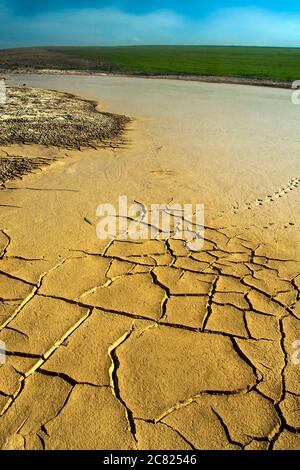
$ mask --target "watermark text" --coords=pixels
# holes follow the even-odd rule
[[[111,204],[102,204],[98,206],[96,214],[101,219],[97,226],[97,237],[102,240],[120,239],[125,240],[166,240],[170,238],[185,241],[187,248],[193,251],[198,251],[202,249],[204,244],[204,204],[198,204],[194,205],[190,204],[152,204],[149,208],[139,202],[129,205],[127,196],[119,196],[118,208]]]

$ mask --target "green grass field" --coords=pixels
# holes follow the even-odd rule
[[[56,51],[62,52],[69,56],[90,60],[96,63],[103,63],[110,66],[112,70],[118,70],[126,72],[144,73],[208,75],[232,77],[243,77],[282,80],[293,80],[300,79],[300,49],[286,48],[229,47],[179,46],[137,46],[135,47],[89,47],[67,48],[55,48]]]
[[[291,81],[300,79],[300,48],[269,48],[247,47],[184,46],[125,46],[123,47],[53,47],[0,50],[0,70],[6,68],[15,69],[26,68],[37,69],[44,68],[73,69],[97,71],[150,74],[203,75],[265,79],[281,81]]]

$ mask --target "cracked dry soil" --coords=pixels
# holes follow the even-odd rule
[[[28,236],[19,219],[28,206],[39,216],[41,197],[49,204],[49,209],[64,197],[71,201],[78,195],[49,189],[49,182],[73,162],[75,166],[85,157],[72,155],[69,162],[37,175],[29,175],[21,182],[7,185],[3,190],[5,202],[3,228],[0,232],[0,339],[7,347],[6,364],[0,367],[0,449],[222,449],[233,450],[296,449],[300,447],[300,368],[292,364],[293,343],[299,336],[300,263],[296,260],[269,257],[261,245],[242,236],[228,234],[225,229],[206,227],[204,248],[199,252],[188,251],[183,241],[171,239],[140,242],[114,240],[96,249],[70,232],[66,251],[51,239],[53,253],[36,234],[34,224],[35,243],[23,241]],[[96,228],[81,217],[80,222],[89,235]],[[64,174],[62,182],[66,184],[69,172]]]

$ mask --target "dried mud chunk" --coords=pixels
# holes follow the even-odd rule
[[[207,274],[187,272],[183,272],[178,269],[170,267],[157,267],[153,271],[159,282],[169,290],[173,294],[190,294],[188,295],[197,294],[208,295],[211,289],[211,285],[215,277],[213,274]]]
[[[30,434],[25,437],[24,436],[25,442],[25,449],[28,450],[39,450],[37,451],[43,450],[43,444],[41,438],[36,434]]]
[[[176,286],[183,272],[180,270],[173,267],[169,267],[159,266],[154,269],[153,272],[157,279],[159,283],[167,289],[171,291],[176,289]]]
[[[161,314],[161,303],[164,296],[164,291],[158,286],[153,283],[152,278],[150,274],[137,274],[116,279],[112,284],[106,287],[97,289],[94,293],[90,293],[84,296],[84,303],[90,305],[108,310],[116,311],[153,319],[159,319]]]
[[[130,257],[140,257],[154,255],[166,254],[166,249],[162,241],[150,240],[141,243],[137,242],[121,241],[116,240],[112,244],[107,251],[106,255],[110,257],[117,257],[127,259],[131,262]]]
[[[230,253],[226,258],[227,261],[238,263],[247,263],[249,260],[250,262],[250,255],[249,255],[246,253]]]
[[[187,406],[175,411],[163,419],[164,422],[178,430],[188,441],[192,443],[195,448],[199,450],[237,450],[239,447],[230,443],[223,428],[221,423],[209,404],[209,400],[198,403],[194,402]]]
[[[15,371],[21,373],[19,374],[27,375],[27,374],[34,366],[39,360],[40,358],[39,356],[35,357],[36,356],[30,357],[29,355],[27,358],[25,354],[25,356],[16,354],[11,355],[7,354],[5,366],[11,366]]]
[[[110,385],[109,370],[111,366],[111,361],[108,351],[110,346],[132,327],[133,320],[129,318],[117,315],[104,313],[99,310],[94,310],[92,315],[78,328],[62,347],[58,348],[57,350],[41,368],[45,370],[65,374],[78,382],[83,382],[98,385]]]
[[[278,340],[280,337],[279,323],[277,318],[271,316],[258,313],[256,312],[250,311],[246,313],[246,319],[249,330],[252,338],[257,339],[271,339]]]
[[[31,293],[33,286],[16,279],[13,279],[0,273],[0,298],[6,300],[14,300],[23,299],[27,297]]]
[[[168,300],[166,308],[166,316],[164,320],[165,323],[178,324],[184,326],[195,328],[201,328],[204,319],[206,315],[206,307],[208,300],[208,296],[199,297],[195,296],[183,297],[179,297],[175,296],[177,297],[172,297]]]
[[[17,398],[15,402],[2,417],[0,421],[0,448],[14,448],[16,435],[19,431],[23,435],[34,433],[38,431],[40,427],[56,416],[63,406],[72,386],[59,377],[49,377],[38,374],[34,374],[26,379],[24,388],[22,392]]]
[[[238,336],[247,338],[249,336],[245,325],[244,318],[244,312],[240,310],[235,307],[227,305],[223,306],[212,304],[212,311],[209,317],[205,328],[206,330],[223,332],[234,336]]]
[[[240,279],[237,279],[231,276],[226,276],[220,275],[217,281],[216,287],[216,291],[218,292],[222,292],[229,293],[227,292],[237,293],[241,293],[243,294],[249,291],[249,288],[245,287],[240,281]]]
[[[106,277],[112,279],[116,277],[124,275],[131,271],[135,264],[124,261],[122,261],[115,259],[113,259],[110,266],[108,271],[107,272]]]
[[[264,379],[257,385],[257,389],[267,396],[276,401],[280,400],[282,393],[282,378],[281,373],[285,364],[285,358],[280,345],[280,341],[260,340],[261,341],[237,339],[236,341],[240,349],[256,368],[259,373]]]
[[[284,346],[287,356],[287,364],[284,372],[286,391],[294,393],[300,395],[300,366],[299,362],[300,356],[300,348],[299,344],[300,336],[300,321],[290,316],[283,319],[283,329],[285,334],[284,341]]]
[[[155,255],[151,255],[151,256],[154,260],[157,266],[167,266],[171,264],[173,260],[173,258],[170,254],[166,253],[168,254]]]
[[[151,266],[143,265],[137,265],[132,269],[131,274],[146,274],[151,272],[152,268]]]
[[[291,290],[291,285],[286,281],[280,280],[275,272],[266,269],[262,269],[255,272],[255,277],[249,276],[244,276],[244,282],[251,287],[254,287],[265,293],[270,296],[274,296],[280,292]]]
[[[58,300],[39,296],[36,296],[22,309],[14,320],[9,324],[9,328],[4,328],[0,334],[0,340],[5,342],[7,350],[11,352],[16,352],[29,354],[42,355],[52,348],[69,331],[87,314],[87,309]]]
[[[244,241],[240,240],[237,238],[233,238],[229,240],[229,241],[226,245],[226,250],[233,253],[244,253],[251,254],[251,249],[248,247],[246,245]]]
[[[244,264],[228,262],[224,261],[225,262],[221,261],[219,263],[215,263],[214,266],[218,267],[223,275],[238,277],[242,278],[246,275],[250,273],[250,271]]]
[[[255,392],[248,392],[250,393],[219,397],[215,396],[209,399],[210,405],[222,420],[228,431],[232,441],[240,443],[244,445],[250,443],[251,440],[273,437],[278,430],[280,421],[278,416],[271,401]],[[197,398],[198,403],[206,402],[206,398]]]
[[[298,295],[299,294],[295,291],[289,290],[291,291],[278,293],[275,297],[276,301],[277,300],[284,305],[288,307],[289,307],[293,306],[297,299]]]
[[[0,447],[1,450],[9,451],[10,450],[21,451],[25,450],[25,441],[24,437],[20,434],[15,434],[12,436],[8,437],[8,438],[3,445],[2,448]],[[0,445],[1,447],[1,442]]]
[[[215,257],[208,253],[204,251],[201,251],[197,253],[196,252],[192,254],[191,259],[197,260],[198,262],[202,263],[206,263],[210,264],[214,262],[216,259]]]
[[[55,270],[50,272],[44,280],[42,287],[39,291],[44,295],[49,295],[74,300],[79,299],[81,295],[90,290],[105,283],[107,280],[105,274],[109,266],[109,260],[96,256],[89,256],[82,258],[73,258],[69,259]]]
[[[187,270],[195,272],[201,272],[208,268],[209,267],[209,263],[202,262],[194,260],[191,258],[185,257],[181,257],[176,259],[175,263],[173,265],[174,267],[184,269],[182,270]]]
[[[269,444],[269,442],[267,441],[260,441],[254,440],[245,446],[244,450],[251,451],[264,451],[268,450]]]
[[[17,308],[18,307],[18,303],[13,303],[1,302],[0,300],[0,328],[4,325],[7,320],[11,318],[12,315]]]
[[[281,317],[286,314],[285,309],[276,303],[268,296],[262,293],[252,290],[247,294],[247,298],[248,298],[254,310],[270,315]]]
[[[299,450],[300,448],[300,433],[294,433],[287,431],[289,430],[284,430],[277,440],[274,445],[274,450]]]
[[[205,238],[219,246],[225,246],[228,241],[228,237],[222,232],[218,230],[208,227],[206,227],[205,230]]]
[[[154,424],[137,420],[135,421],[136,429],[136,435],[138,443],[138,450],[190,450],[192,447],[177,433],[169,427],[165,425],[160,423]]]
[[[5,258],[0,261],[0,267],[1,271],[2,271],[36,285],[41,277],[51,266],[50,261],[42,260],[33,261],[29,260],[25,260],[17,258]]]
[[[110,388],[104,387],[99,388],[87,385],[76,385],[71,394],[68,401],[58,416],[45,426],[49,437],[45,442],[47,450],[127,450],[135,448],[135,442],[129,429],[129,425],[126,418],[125,409],[117,399],[113,395]]]
[[[290,395],[292,394],[287,393],[284,399],[280,404],[280,408],[286,421],[289,426],[296,428],[300,428],[300,412],[299,414],[300,406],[300,396]]]
[[[11,365],[6,363],[7,364],[0,365],[0,392],[1,392],[7,395],[14,395],[19,388],[20,388],[20,384],[22,377]]]
[[[122,397],[132,411],[135,417],[147,419],[156,418],[178,403],[207,390],[216,391],[231,391],[239,389],[245,389],[256,383],[256,377],[251,367],[243,361],[235,351],[229,338],[218,335],[185,331],[158,326],[147,330],[141,336],[134,332],[118,349],[118,356],[120,364],[118,372],[120,392]]]
[[[186,244],[187,243],[182,240],[170,239],[168,241],[168,245],[171,252],[173,254],[176,256],[186,256],[189,254],[189,250]]]
[[[292,280],[300,271],[300,262],[298,261],[279,261],[270,259],[268,260],[267,260],[266,264],[273,269],[278,271],[278,273],[279,277],[283,279]]]
[[[231,305],[239,309],[246,310],[250,309],[249,305],[244,296],[244,294],[240,293],[234,293],[216,292],[214,295],[213,299],[215,303],[220,304],[227,305]]]

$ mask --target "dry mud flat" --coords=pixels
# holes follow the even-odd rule
[[[7,103],[0,105],[0,146],[15,144],[37,144],[45,146],[55,146],[70,149],[79,149],[83,147],[113,147],[120,144],[121,135],[128,120],[126,117],[97,112],[95,103],[79,99],[67,94],[44,90],[11,87],[7,89]],[[50,163],[48,159],[38,158],[26,158],[3,151],[5,156],[0,156],[0,183],[22,176],[37,168]]]
[[[3,189],[3,205],[6,210],[0,235],[0,337],[7,349],[6,363],[0,367],[0,448],[5,449],[221,449],[233,450],[296,449],[300,447],[300,368],[295,362],[294,342],[299,339],[300,311],[300,263],[296,260],[274,258],[257,242],[229,233],[223,228],[206,227],[204,248],[198,252],[187,251],[184,241],[170,239],[139,242],[114,240],[95,247],[86,235],[95,230],[94,221],[82,216],[84,238],[78,236],[67,216],[65,221],[68,237],[58,243],[51,235],[52,225],[31,240],[29,231],[36,229],[22,220],[31,213],[38,218],[63,198],[67,210],[78,212],[78,206],[70,206],[77,194],[56,191],[40,185],[63,173],[61,183],[69,182],[68,175],[86,157],[83,151],[64,166],[45,167],[42,174],[26,176],[22,182],[7,183]],[[10,155],[15,148],[5,147],[4,151]],[[84,175],[93,185],[92,173]]]

